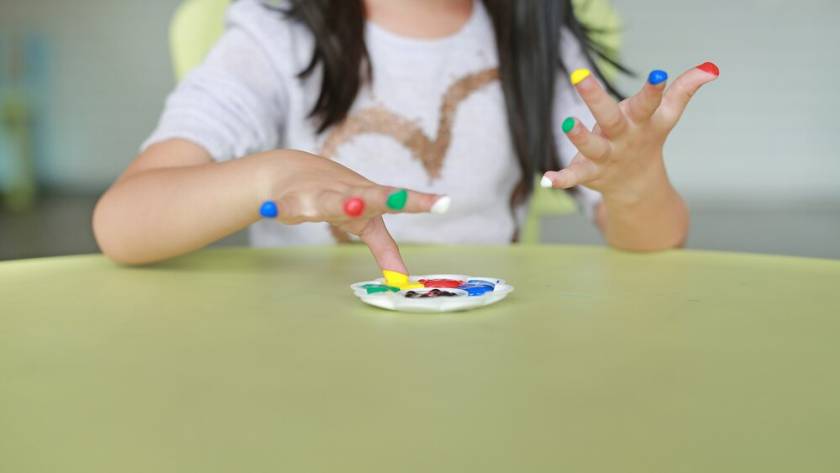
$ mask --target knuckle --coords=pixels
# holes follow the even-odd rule
[[[589,133],[585,132],[582,128],[584,127],[577,126],[569,135],[569,136],[573,141],[576,145],[585,145],[590,142],[590,138]]]
[[[640,100],[633,102],[632,110],[636,118],[646,119],[651,115],[656,108],[658,104],[656,102],[649,100]]]
[[[300,215],[300,202],[298,197],[294,195],[287,195],[280,200],[279,211],[279,218],[286,223],[294,220]]]
[[[594,158],[599,161],[608,161],[611,157],[611,152],[610,154],[611,149],[610,145],[606,144],[602,145]]]
[[[686,86],[681,86],[676,92],[681,102],[686,103],[693,98],[696,92],[696,89]]]
[[[605,119],[603,124],[605,128],[609,129],[615,132],[623,130],[624,122],[623,118],[619,114],[615,114],[605,118]]]

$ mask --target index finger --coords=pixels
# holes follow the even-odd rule
[[[381,216],[371,219],[359,236],[363,242],[367,245],[378,264],[380,269],[394,271],[403,274],[409,274],[400,253],[398,246],[388,231]]]

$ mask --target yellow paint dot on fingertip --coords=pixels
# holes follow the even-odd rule
[[[383,274],[385,281],[385,285],[398,288],[401,290],[406,290],[423,288],[424,284],[410,282],[407,275],[394,271],[384,270]]]
[[[404,274],[394,271],[384,270],[383,274],[386,284],[390,286],[397,287],[408,283],[408,276]]]
[[[591,75],[590,70],[586,69],[577,69],[571,73],[570,78],[572,85],[577,85]]]

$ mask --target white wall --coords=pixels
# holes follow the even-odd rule
[[[840,105],[840,50],[840,3],[836,0],[705,0],[696,2],[656,0],[614,0],[616,7],[621,10],[625,25],[625,60],[641,72],[660,67],[675,73],[707,59],[715,59],[722,71],[721,78],[698,94],[673,137],[667,150],[671,173],[679,188],[693,201],[789,203],[840,204],[840,129],[836,111]],[[638,83],[623,88],[633,92]]]
[[[705,0],[698,2],[655,0],[613,0],[626,21],[625,61],[641,72],[662,67],[673,74],[707,59],[714,59],[722,69],[722,78],[699,94],[667,147],[671,175],[692,202],[840,204],[840,129],[835,116],[840,100],[836,79],[840,74],[840,3],[836,0],[742,0]],[[126,164],[155,122],[165,95],[172,85],[166,38],[168,19],[179,0],[130,1],[120,0],[0,0],[0,30],[29,26],[49,33],[54,40],[54,111],[50,124],[56,139],[46,179],[68,189],[103,189]],[[630,80],[623,90],[632,91],[642,82]]]
[[[32,30],[45,34],[51,41],[51,111],[46,123],[52,138],[48,162],[39,164],[43,180],[48,184],[73,191],[89,192],[103,190],[134,156],[140,142],[151,130],[161,109],[164,96],[173,84],[167,41],[168,21],[179,0],[130,1],[117,0],[0,0],[0,32]]]

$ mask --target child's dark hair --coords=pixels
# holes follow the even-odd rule
[[[579,22],[574,14],[571,0],[482,0],[492,20],[497,44],[500,79],[505,98],[509,125],[523,178],[514,195],[514,202],[520,202],[532,192],[534,173],[561,168],[554,137],[553,106],[557,74],[569,72],[561,57],[561,29],[566,28],[582,45],[592,68],[615,96],[620,95],[613,85],[605,79],[594,59],[598,58],[625,72],[629,72],[603,47],[591,40],[589,29]],[[309,27],[315,39],[315,47],[310,63],[299,75],[306,79],[320,66],[323,77],[319,96],[310,115],[317,120],[319,133],[339,123],[346,117],[361,86],[373,76],[364,39],[365,12],[363,0],[291,0],[285,14]]]

